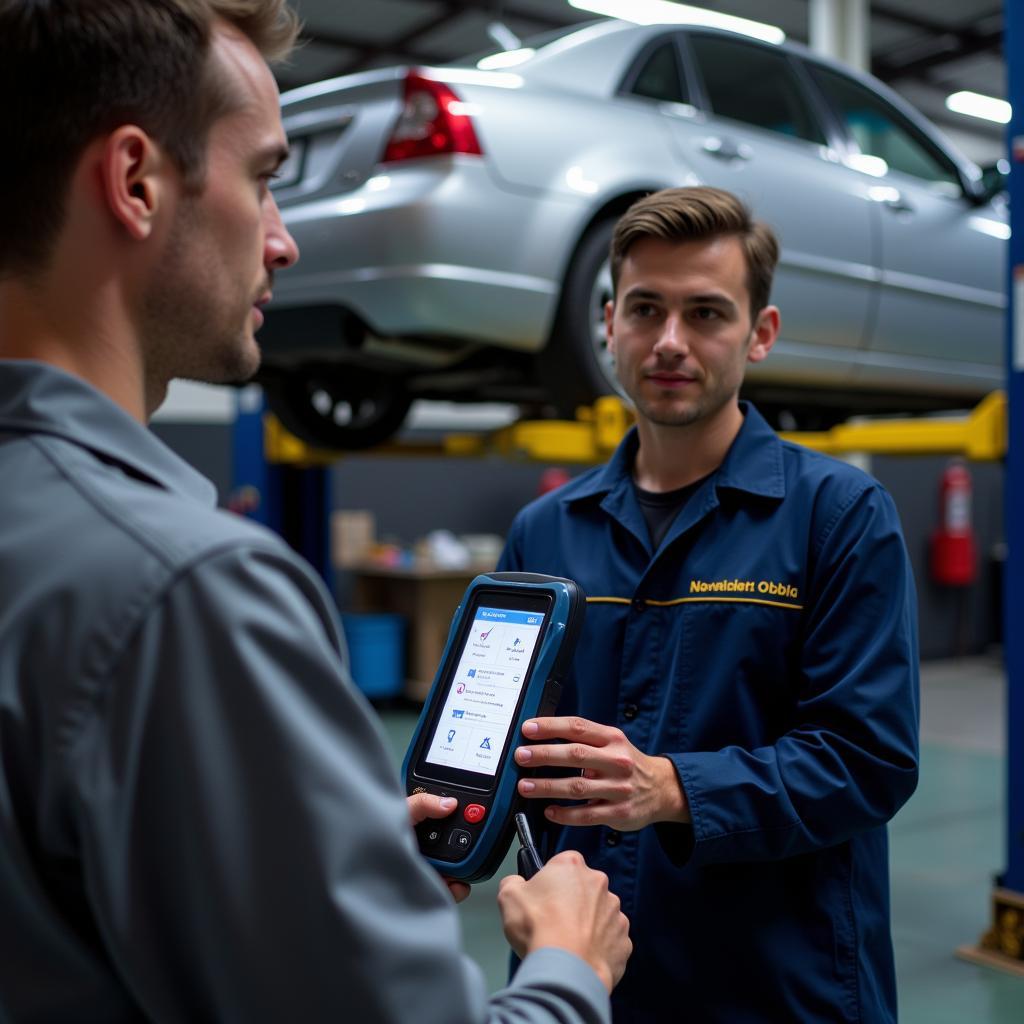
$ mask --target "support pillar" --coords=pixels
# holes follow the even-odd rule
[[[1012,157],[1009,184],[1012,234],[1008,252],[1007,385],[1009,411],[1006,468],[1006,527],[1008,554],[1004,575],[1004,644],[1007,679],[1007,818],[1005,870],[996,880],[991,899],[991,925],[976,947],[965,947],[957,952],[965,958],[1024,975],[1024,631],[1020,630],[1024,608],[1024,55],[1024,0],[1005,0],[1004,41],[1008,75],[1008,96],[1014,112],[1007,131]]]
[[[809,36],[811,49],[824,56],[839,60],[864,71],[870,70],[870,16],[868,0],[810,0],[809,11]]]
[[[230,510],[259,522],[279,533],[291,547],[313,565],[333,594],[334,573],[330,556],[329,526],[331,509],[330,460],[295,457],[281,451],[281,427],[266,412],[261,388],[252,384],[238,393],[233,434],[233,486],[226,504]]]

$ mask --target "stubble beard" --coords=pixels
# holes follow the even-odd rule
[[[704,411],[702,403],[698,400],[680,409],[663,409],[657,403],[645,400],[634,402],[638,411],[647,421],[660,426],[687,426],[702,418]]]
[[[670,398],[667,404],[635,395],[633,401],[638,413],[651,423],[659,426],[676,427],[685,427],[703,421],[712,419],[735,397],[735,393],[727,388],[714,388],[710,391],[702,390],[707,378],[698,382],[702,389],[699,394],[682,406],[672,405]]]
[[[151,387],[165,389],[171,379],[183,379],[212,384],[241,384],[251,379],[259,369],[261,353],[251,331],[251,297],[228,298],[216,291],[216,282],[225,276],[202,259],[200,247],[188,239],[202,234],[200,220],[185,203],[167,241],[161,270],[144,297],[142,316],[143,334],[141,341],[146,361],[146,375]]]

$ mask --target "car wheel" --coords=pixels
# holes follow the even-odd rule
[[[399,430],[410,407],[411,398],[397,378],[346,367],[331,366],[304,369],[271,375],[264,382],[268,405],[286,429],[305,442],[317,447],[346,450],[366,449],[388,440]]]
[[[613,362],[607,348],[604,323],[604,306],[612,298],[612,287],[609,248],[616,219],[610,218],[594,224],[581,240],[565,278],[559,307],[550,338],[539,356],[540,375],[551,403],[564,415],[572,415],[578,406],[590,404],[603,394],[622,393],[615,375]]]

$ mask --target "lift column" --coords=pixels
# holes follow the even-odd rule
[[[1007,867],[1002,880],[1005,888],[1017,894],[1024,908],[1024,631],[1021,627],[1024,616],[1024,1],[1006,0],[1004,50],[1007,64],[1009,93],[1013,114],[1009,129],[1012,156],[1010,182],[1012,236],[1010,240],[1010,307],[1008,349],[1009,440],[1006,464],[1006,529],[1009,552],[1005,576],[1004,629],[1008,686],[1007,721],[1008,757],[1008,836]],[[1017,954],[1024,964],[1024,950]]]
[[[281,535],[287,543],[316,568],[333,594],[333,570],[329,552],[329,527],[331,508],[330,465],[338,456],[334,453],[318,453],[286,434],[274,418],[267,416],[262,390],[259,386],[251,385],[238,392],[233,432],[232,487],[227,504],[229,509],[263,524]]]
[[[1013,109],[1008,131],[1011,166],[1009,187],[1012,235],[1009,244],[1008,262],[1007,373],[1008,417],[1005,492],[1005,524],[1008,554],[1004,572],[1003,630],[1007,686],[1006,711],[1007,760],[1007,842],[1005,871],[997,877],[992,893],[991,926],[976,946],[959,948],[958,954],[966,959],[1024,975],[1024,628],[1024,412],[1024,0],[1005,0],[1004,50],[1008,74],[1008,97]]]

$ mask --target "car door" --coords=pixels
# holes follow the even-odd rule
[[[969,194],[963,168],[911,117],[866,84],[840,70],[810,62],[810,74],[847,129],[853,159],[877,174],[871,192],[881,213],[881,287],[877,318],[871,334],[870,356],[862,372],[864,380],[913,391],[979,394],[1000,384],[1004,308],[1003,279],[1006,244],[1009,232],[1005,211],[993,203],[981,204]]]
[[[879,275],[874,260],[878,214],[860,177],[841,164],[802,70],[787,50],[721,34],[692,31],[679,34],[683,62],[690,79],[695,110],[669,113],[681,166],[693,172],[702,183],[723,187],[741,196],[779,234],[782,250],[772,298],[782,312],[782,335],[769,361],[753,368],[751,376],[805,385],[846,386],[866,339]]]

